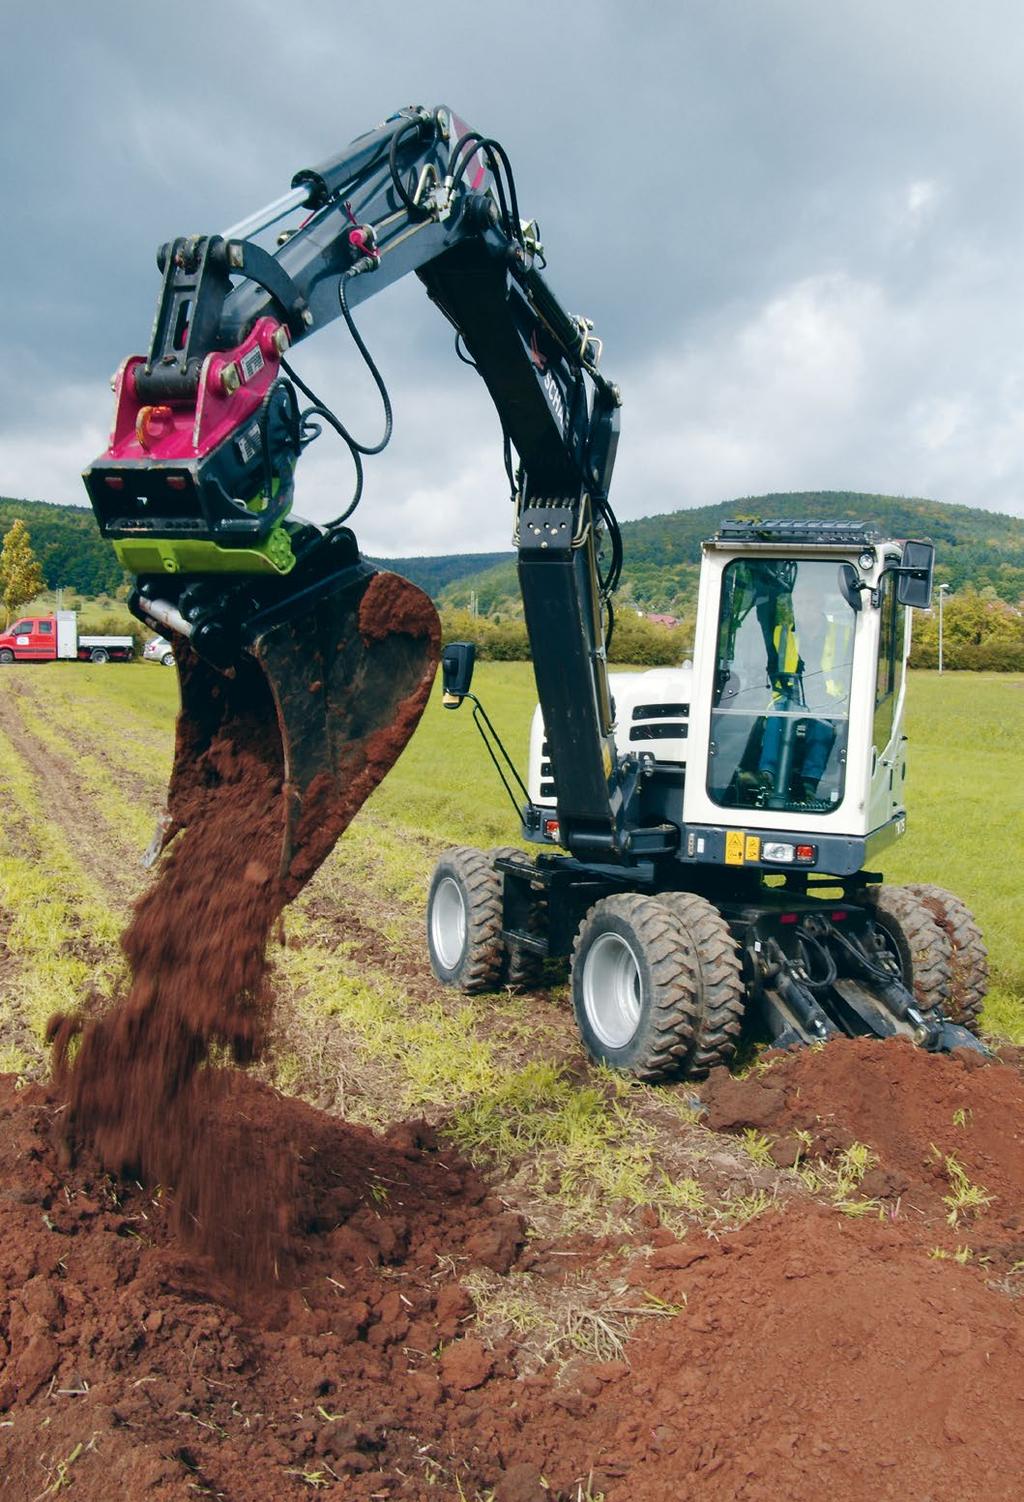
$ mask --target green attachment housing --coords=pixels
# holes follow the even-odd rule
[[[282,524],[274,527],[263,542],[254,546],[224,547],[212,541],[155,536],[112,539],[116,554],[123,567],[134,575],[171,574],[288,574],[294,566],[295,560],[288,531]]]

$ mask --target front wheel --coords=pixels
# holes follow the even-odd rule
[[[437,863],[430,885],[427,906],[427,938],[431,967],[437,980],[470,994],[493,989],[499,979],[503,963],[501,881],[488,855],[472,847],[456,847],[446,852]]]
[[[594,1060],[648,1081],[682,1075],[694,1046],[699,996],[699,981],[694,956],[679,918],[659,899],[635,893],[613,895],[598,902],[589,910],[575,938],[571,966],[572,1003],[583,1044]]]
[[[97,647],[90,650],[89,661],[95,664],[107,664],[110,660],[110,656],[108,651],[101,647]]]
[[[15,656],[12,650],[8,648],[0,649],[0,665],[12,665],[15,661]]]

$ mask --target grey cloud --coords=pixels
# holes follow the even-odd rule
[[[76,500],[81,442],[107,428],[109,370],[146,341],[157,287],[154,247],[175,233],[218,229],[284,189],[296,167],[327,154],[405,102],[448,103],[509,146],[525,211],[541,220],[553,283],[570,308],[592,315],[606,341],[605,366],[626,390],[619,504],[624,516],[784,485],[865,485],[1014,510],[1021,509],[1021,281],[1024,28],[1013,0],[962,7],[820,0],[653,0],[627,8],[607,0],[507,7],[456,0],[433,12],[406,1],[363,13],[320,0],[289,7],[268,3],[78,6],[41,2],[5,10],[0,98],[8,205],[4,266],[4,367],[0,377],[0,490]],[[364,528],[381,552],[501,546],[507,538],[500,515],[485,523],[472,498],[491,465],[500,507],[504,491],[493,412],[451,355],[448,331],[412,282],[359,311],[399,399],[396,444],[371,475]],[[331,330],[305,355],[353,423],[378,420],[341,331]],[[304,461],[303,504],[325,516],[333,504],[325,442]],[[809,306],[834,357],[808,366]]]

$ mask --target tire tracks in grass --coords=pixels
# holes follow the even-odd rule
[[[98,811],[83,771],[83,762],[71,759],[71,744],[63,734],[42,735],[32,724],[33,696],[17,684],[7,693],[4,729],[13,751],[33,781],[43,817],[55,830],[81,870],[84,886],[97,893],[113,894],[114,902],[104,904],[124,913],[143,887],[144,877],[136,849],[134,862],[127,839],[113,828],[111,820]]]

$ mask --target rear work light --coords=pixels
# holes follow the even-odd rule
[[[817,856],[817,849],[815,845],[803,843],[795,845],[787,842],[779,842],[765,841],[762,846],[761,859],[766,862],[792,864],[813,864]]]

